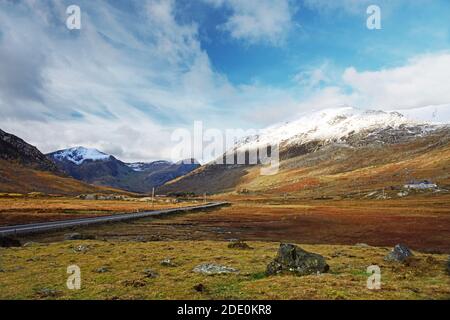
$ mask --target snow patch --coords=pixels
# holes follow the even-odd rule
[[[262,130],[262,134],[244,138],[237,147],[238,150],[242,148],[247,148],[251,149],[275,143],[303,144],[313,141],[338,141],[352,134],[356,134],[366,130],[371,131],[389,128],[395,129],[422,126],[424,131],[432,130],[436,127],[432,123],[415,120],[406,117],[398,111],[389,112],[374,110],[363,110],[351,107],[343,107],[334,109],[327,109],[312,113],[306,114],[301,114],[299,118],[291,122],[275,125]]]
[[[77,147],[58,151],[53,154],[53,158],[60,161],[65,160],[72,162],[78,165],[82,164],[85,160],[98,161],[103,161],[108,160],[111,156],[102,152],[101,152],[96,149],[81,147]]]

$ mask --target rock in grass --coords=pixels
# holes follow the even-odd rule
[[[199,285],[196,285],[193,287],[195,291],[199,292],[201,293],[206,291],[206,287],[202,284],[197,284]]]
[[[21,243],[19,240],[9,237],[0,237],[0,247],[6,247],[4,248],[15,247],[21,247]]]
[[[95,236],[91,235],[85,235],[78,233],[67,233],[69,234],[65,234],[64,237],[65,240],[95,240]]]
[[[158,273],[151,269],[144,269],[144,271],[143,272],[146,278],[156,278],[160,275]]]
[[[210,263],[207,263],[196,266],[193,270],[193,272],[198,273],[209,275],[225,274],[234,273],[238,272],[238,270],[230,267],[214,264]]]
[[[99,273],[105,273],[110,272],[110,268],[106,266],[102,266],[102,267],[95,269],[94,272]]]
[[[64,237],[65,240],[80,240],[82,239],[82,235],[79,233],[67,233],[69,234],[65,234]]]
[[[266,273],[268,275],[273,275],[281,273],[291,273],[300,276],[323,273],[329,272],[329,267],[324,257],[318,254],[308,252],[293,244],[281,244],[276,258],[267,266]]]
[[[54,298],[58,297],[62,295],[62,292],[60,291],[48,288],[43,288],[35,290],[35,294],[40,298]]]
[[[228,243],[228,248],[232,249],[247,250],[252,250],[253,248],[251,247],[246,243],[240,240],[231,240],[229,244]]]
[[[176,267],[177,265],[173,262],[172,261],[172,260],[167,258],[167,259],[162,260],[160,263],[162,266],[169,267]]]
[[[398,262],[402,263],[406,262],[409,258],[413,256],[413,254],[408,247],[405,246],[401,244],[397,244],[394,248],[384,259],[385,261],[394,262]]]

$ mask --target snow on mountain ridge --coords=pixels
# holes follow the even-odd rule
[[[300,144],[318,140],[323,141],[339,140],[351,134],[367,131],[381,130],[387,128],[399,129],[405,127],[414,127],[421,126],[426,130],[430,130],[437,126],[430,123],[413,120],[406,117],[397,111],[389,112],[373,110],[363,110],[350,107],[342,107],[334,109],[327,109],[308,114],[303,114],[296,120],[287,123],[275,125],[262,130],[261,134],[244,138],[237,147],[238,150],[242,148],[256,148],[260,146],[278,143]]]
[[[74,163],[78,165],[82,164],[85,160],[99,161],[108,160],[111,156],[102,152],[98,151],[97,149],[81,147],[75,147],[67,149],[58,151],[52,154],[53,158],[60,160],[67,160]]]

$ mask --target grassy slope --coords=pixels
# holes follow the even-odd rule
[[[278,243],[254,242],[248,243],[256,249],[248,251],[228,250],[226,242],[153,242],[147,243],[125,242],[75,241],[8,249],[0,248],[2,273],[0,273],[0,299],[43,299],[47,298],[70,299],[284,299],[450,299],[449,276],[444,273],[444,264],[447,256],[416,253],[416,259],[411,267],[384,262],[383,257],[389,252],[387,248],[364,248],[344,246],[303,245],[304,249],[324,255],[331,268],[329,274],[298,277],[287,275],[265,278],[264,271],[266,266],[276,254]],[[239,274],[208,276],[196,274],[191,271],[197,264],[211,262],[238,268]],[[74,263],[81,268],[82,290],[72,291],[66,289],[66,268]],[[366,288],[367,275],[366,268],[373,264],[380,265],[382,273],[382,288],[378,291],[371,291]],[[154,279],[146,278],[143,272],[148,267],[159,273],[159,277]],[[57,297],[47,297],[38,293],[43,289],[56,289]],[[164,267],[159,262],[166,258],[172,258],[177,267]],[[192,288],[201,282],[206,288],[206,292],[198,293]],[[87,253],[74,252],[73,247],[84,245],[88,247]],[[93,270],[107,265],[111,272],[97,273]]]
[[[100,187],[89,185],[71,178],[59,176],[49,172],[36,170],[21,166],[4,160],[0,160],[0,192],[15,193],[41,192],[49,194],[56,194],[75,195],[83,193],[126,193],[117,189]]]

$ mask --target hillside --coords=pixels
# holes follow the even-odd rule
[[[316,114],[282,126],[269,128],[263,135],[245,138],[236,148],[237,153],[271,141],[278,141],[280,145],[280,169],[277,175],[269,176],[260,176],[260,166],[238,165],[216,165],[211,163],[185,176],[169,182],[159,192],[171,192],[220,193],[227,192],[246,193],[293,194],[297,196],[312,197],[348,196],[358,194],[361,198],[373,192],[380,193],[384,189],[384,196],[390,192],[394,196],[399,193],[403,185],[412,181],[428,180],[436,183],[444,189],[450,189],[449,169],[450,165],[450,130],[448,126],[440,126],[410,121],[398,113],[370,112],[361,113],[345,108],[326,113]]]
[[[47,157],[54,162],[59,169],[75,179],[94,185],[118,188],[132,192],[145,193],[151,192],[153,187],[158,187],[171,180],[190,172],[200,166],[196,163],[173,163],[166,161],[158,161],[147,163],[127,163],[123,162],[111,155],[106,154],[100,151],[83,147],[77,147],[68,149],[61,150],[48,154]]]
[[[101,188],[89,185],[76,180],[69,177],[60,172],[53,162],[51,161],[35,147],[27,143],[18,137],[0,130],[0,192],[7,193],[21,193],[38,192],[60,194],[71,194],[69,195],[84,193],[115,193],[120,191],[109,188]]]
[[[16,136],[5,132],[0,129],[0,159],[31,167],[36,169],[48,171],[56,172],[57,170],[56,166],[43,154],[35,147],[27,143],[23,140]]]

